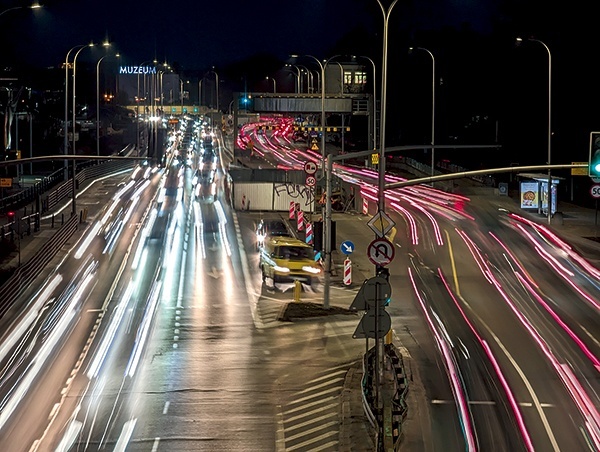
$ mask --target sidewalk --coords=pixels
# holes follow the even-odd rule
[[[0,272],[9,271],[29,261],[38,251],[60,228],[64,222],[70,218],[72,210],[72,198],[68,197],[61,201],[55,208],[41,216],[39,230],[34,232],[33,224],[29,235],[26,231],[21,231],[21,239],[15,232],[15,238],[17,249],[9,255],[7,259],[0,260]],[[116,193],[118,184],[129,179],[130,172],[123,174],[113,175],[106,178],[90,181],[79,190],[76,197],[76,208],[81,220],[80,225],[74,236],[78,237],[83,233],[88,223],[100,213],[104,205],[101,200],[110,200],[112,194]],[[32,208],[28,207],[27,211],[32,212]]]

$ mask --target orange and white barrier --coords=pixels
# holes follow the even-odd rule
[[[294,201],[290,201],[289,208],[289,219],[292,220],[295,218],[295,214],[296,206]]]
[[[363,215],[367,215],[368,213],[368,202],[366,198],[363,198],[362,203],[362,213]]]

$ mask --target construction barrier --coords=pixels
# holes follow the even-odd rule
[[[350,259],[346,258],[344,261],[344,274],[343,279],[344,285],[351,285],[352,281],[352,276],[351,278],[352,272],[352,264]]]
[[[362,203],[362,213],[363,215],[367,215],[368,213],[368,202],[366,198],[363,198]]]
[[[299,232],[304,230],[304,215],[302,210],[298,210],[297,215],[297,231]]]
[[[290,201],[289,208],[289,219],[292,220],[295,218],[296,204],[294,201]]]
[[[305,228],[306,226],[305,236],[305,240],[307,244],[312,244],[313,242],[313,234],[312,223],[308,222],[306,222]]]

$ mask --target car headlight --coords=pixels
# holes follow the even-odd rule
[[[317,267],[308,266],[304,266],[303,268],[302,266],[302,270],[308,273],[314,274],[318,274],[321,273],[321,269]]]
[[[282,273],[289,273],[290,271],[290,269],[286,267],[274,266],[274,271]]]

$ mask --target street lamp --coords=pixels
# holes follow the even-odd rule
[[[266,80],[270,80],[269,79],[273,81],[273,93],[276,93],[276,82],[275,78],[273,78],[268,76],[267,75]]]
[[[78,49],[75,54],[73,60],[72,85],[73,89],[72,96],[72,128],[73,132],[72,139],[72,155],[76,156],[76,61],[79,54],[84,48],[95,46],[93,42]],[[72,215],[76,215],[76,161],[73,157],[72,162]]]
[[[16,10],[19,9],[27,9],[25,8],[31,9],[35,9],[42,8],[42,4],[41,6],[38,2],[34,2],[32,5],[26,6],[17,6],[9,8],[1,12],[0,11],[0,16],[10,11]]]
[[[285,64],[286,67],[288,67],[292,68],[296,70],[296,72],[295,74],[292,70],[291,72],[298,77],[297,78],[297,84],[296,93],[300,93],[302,92],[301,81],[300,69],[295,65],[291,64]]]
[[[379,169],[378,192],[378,211],[384,211],[385,203],[384,189],[385,185],[385,142],[386,122],[387,70],[388,31],[389,19],[393,8],[398,0],[394,0],[386,11],[380,0],[377,0],[382,12],[384,21],[383,45],[382,60],[382,72],[381,105],[381,117],[380,150]]]
[[[552,106],[551,97],[551,52],[547,45],[541,40],[532,38],[528,38],[527,40],[541,44],[545,49],[547,53],[548,59],[548,107],[547,130],[547,164],[551,166],[551,104]],[[551,224],[552,212],[552,183],[551,168],[548,166],[548,177],[547,188],[548,192],[547,199],[547,220],[548,224]],[[522,42],[522,38],[518,37],[516,40],[518,45]]]
[[[215,76],[215,81],[216,87],[215,91],[216,95],[216,110],[219,111],[219,77],[214,68],[205,74],[205,76],[210,73],[213,73]]]
[[[96,71],[96,90],[97,98],[96,96],[97,101],[96,106],[96,140],[97,156],[100,156],[100,142],[99,138],[100,134],[100,79],[99,74],[100,64],[102,60],[109,55],[105,55],[100,58],[97,62]],[[116,55],[117,58],[121,56],[117,53]]]
[[[65,85],[64,92],[65,90],[64,119],[64,154],[67,155],[69,146],[68,131],[69,130],[68,123],[69,119],[68,118],[68,90],[69,82],[68,84],[69,72],[69,57],[72,51],[86,47],[91,44],[84,44],[75,46],[68,51],[66,55],[65,64]],[[68,178],[68,163],[66,159],[64,161],[64,180],[66,181]],[[73,124],[73,131],[75,130]]]
[[[436,82],[435,77],[435,59],[432,53],[428,49],[421,47],[410,47],[408,52],[412,52],[414,50],[421,50],[429,54],[431,58],[432,64],[432,93],[431,116],[431,176],[433,177],[435,173],[434,164],[435,166],[435,157],[434,159],[435,151],[434,149],[435,137],[435,86]],[[433,181],[432,184],[433,187]]]

